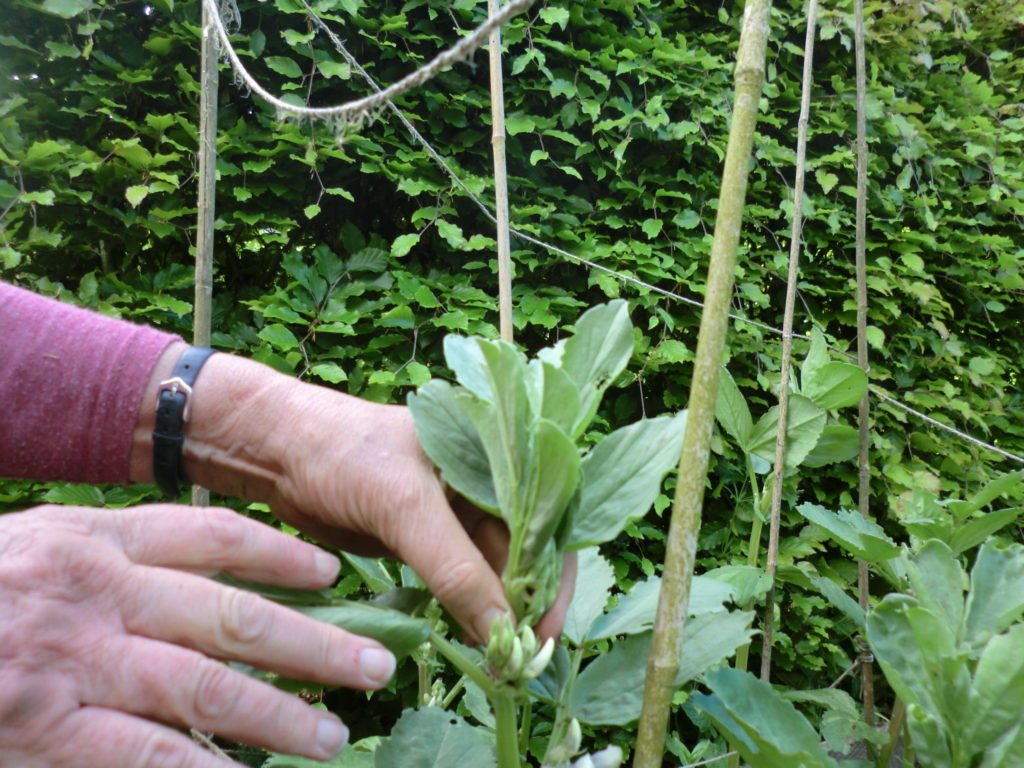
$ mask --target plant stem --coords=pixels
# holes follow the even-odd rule
[[[498,768],[519,768],[520,764],[519,742],[518,738],[516,697],[514,689],[496,691],[489,699],[493,708],[496,722],[497,754],[497,760]]]
[[[501,50],[501,32],[499,26],[491,32],[489,39],[489,51],[493,162],[494,166],[495,208],[497,223],[497,238],[500,339],[512,342],[513,336],[511,289],[510,227],[508,201],[505,143],[505,120]],[[488,0],[488,13],[491,17],[499,11],[500,0]]]
[[[569,719],[568,715],[569,707],[569,699],[579,672],[584,652],[583,647],[577,647],[573,652],[571,673],[562,689],[562,694],[557,704],[555,717],[547,749],[542,763],[546,765],[551,763],[552,750],[563,741],[567,733]]]
[[[496,686],[489,676],[460,650],[437,632],[431,631],[428,638],[440,654],[450,661],[456,669],[475,683],[481,688],[489,700],[493,700],[497,692]]]
[[[869,369],[866,330],[867,322],[866,245],[866,188],[867,166],[866,115],[866,72],[864,42],[865,37],[863,0],[855,0],[855,41],[857,128],[857,160],[855,246],[857,314],[857,364],[867,373]],[[866,392],[860,403],[858,416],[859,438],[858,470],[859,474],[859,511],[864,518],[869,517],[870,493],[869,430],[870,411],[868,396]],[[874,726],[875,714],[873,687],[873,665],[867,649],[861,639],[859,646],[862,680],[862,697],[865,721]],[[868,607],[869,583],[868,563],[858,559],[858,593],[860,606],[866,612]]]
[[[751,0],[746,5],[737,57],[735,96],[732,121],[724,167],[710,263],[688,409],[688,416],[666,549],[666,557],[651,650],[648,660],[643,704],[633,768],[657,768],[661,766],[670,707],[679,665],[679,644],[687,610],[709,458],[709,449],[722,355],[724,349],[755,124],[763,85],[770,2],[766,0]]]
[[[808,0],[801,102],[799,115],[793,210],[786,298],[785,300],[777,431],[773,475],[766,570],[772,581],[766,596],[763,620],[762,650],[760,678],[768,682],[770,675],[774,626],[775,576],[777,571],[783,482],[788,414],[790,372],[792,353],[792,332],[802,235],[802,201],[804,190],[807,131],[813,75],[813,52],[815,39],[817,0]]]
[[[212,272],[215,214],[217,110],[218,94],[218,48],[217,35],[210,9],[204,4],[202,14],[201,79],[199,129],[197,221],[193,324],[193,345],[209,346],[212,327]],[[198,506],[210,505],[209,490],[193,485],[192,492],[192,504]]]

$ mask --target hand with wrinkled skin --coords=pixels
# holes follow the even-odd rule
[[[218,492],[268,504],[277,516],[318,540],[353,553],[390,555],[410,565],[467,632],[469,641],[486,642],[492,620],[510,610],[499,575],[509,540],[507,531],[498,519],[449,496],[419,444],[408,408],[370,402],[282,375],[261,364],[220,353],[211,357],[196,380],[185,447],[186,470],[193,481]],[[141,409],[133,458],[133,480],[151,480],[152,408]],[[536,629],[542,637],[559,636],[569,602],[575,571],[575,558],[569,557],[557,601]],[[171,345],[154,372],[151,387],[167,376],[185,345]]]
[[[307,589],[327,587],[337,575],[338,559],[300,540],[224,509],[156,505],[120,510],[46,506],[0,516],[0,748],[0,765],[24,768],[225,768],[228,764],[169,726],[188,726],[277,751],[325,759],[339,751],[348,735],[335,716],[315,710],[295,697],[235,671],[218,660],[236,660],[294,677],[361,689],[378,688],[390,679],[395,659],[376,642],[311,619],[254,595],[219,584],[197,573],[224,571],[243,579]]]

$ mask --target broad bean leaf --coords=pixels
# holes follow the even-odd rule
[[[767,683],[746,672],[726,667],[707,674],[704,679],[712,694],[694,694],[692,702],[710,718],[718,730],[734,744],[750,768],[837,768],[837,764],[822,747],[818,734],[802,714]]]
[[[578,501],[572,513],[572,528],[565,546],[571,550],[605,542],[617,536],[627,523],[646,514],[659,494],[664,476],[678,462],[685,428],[685,411],[675,415],[643,420],[614,431],[594,447],[581,462],[582,479]]]
[[[592,308],[582,315],[576,323],[574,334],[556,347],[561,360],[561,367],[575,383],[580,395],[580,408],[573,431],[570,436],[574,439],[580,435],[592,419],[604,392],[627,364],[634,348],[632,325],[629,319],[627,301],[615,300]]]
[[[399,658],[407,656],[425,641],[430,631],[430,623],[427,619],[410,617],[398,611],[355,601],[346,601],[341,604],[326,606],[314,606],[298,608],[300,612],[310,617],[342,628],[350,632],[372,638],[382,643]]]
[[[830,362],[815,370],[809,376],[805,373],[802,379],[802,395],[813,401],[815,405],[824,410],[832,410],[858,404],[867,392],[868,380],[866,373],[859,366],[841,362]]]
[[[641,711],[646,664],[651,642],[651,632],[628,636],[614,645],[609,652],[600,656],[581,672],[570,695],[569,713],[584,723],[595,725],[624,725],[637,719]],[[688,621],[683,632],[678,673],[674,685],[681,685],[731,656],[737,648],[748,642],[751,635],[750,623],[755,614],[747,612],[718,612],[696,617]]]
[[[453,489],[479,507],[493,514],[498,514],[498,502],[490,467],[480,436],[462,404],[470,395],[460,392],[444,381],[432,380],[408,397],[408,404],[414,418],[418,437],[424,450],[441,472],[442,477]]]
[[[366,585],[375,593],[380,594],[388,592],[397,586],[391,575],[384,566],[380,559],[375,558],[363,557],[342,552],[342,557],[353,567],[363,580]]]
[[[810,400],[802,396],[794,394],[789,396],[786,435],[786,448],[785,467],[791,469],[799,466],[818,442],[824,430],[827,414]],[[754,427],[746,452],[754,454],[771,465],[774,463],[776,434],[778,425],[778,406],[773,406],[758,421]]]
[[[981,545],[971,573],[971,588],[967,598],[964,639],[971,647],[979,647],[993,635],[1001,632],[1019,619],[1024,611],[1024,546],[1018,544],[1002,547],[991,541]]]
[[[531,397],[534,403],[534,410],[542,417],[558,425],[566,434],[573,435],[581,409],[580,394],[576,385],[568,374],[560,368],[550,363],[535,359],[531,361],[529,366],[531,375],[530,383],[532,388]]]
[[[1018,623],[1008,631],[992,638],[985,647],[976,666],[968,709],[970,717],[963,730],[969,740],[971,753],[981,753],[986,751],[1007,734],[1014,735],[1021,724],[1021,714],[1024,710],[1024,625]]]
[[[563,632],[574,645],[580,645],[596,619],[601,616],[609,597],[609,593],[615,582],[614,571],[610,563],[600,555],[596,547],[591,547],[579,551],[577,558],[577,572],[573,597],[566,615]]]
[[[541,552],[545,544],[552,539],[563,518],[563,513],[573,496],[580,481],[580,459],[575,444],[557,424],[542,418],[538,422],[535,428],[522,498],[523,549],[525,559],[521,565],[528,568],[532,562],[531,555]]]
[[[331,591],[327,589],[314,591],[245,581],[227,574],[217,574],[213,579],[223,584],[255,593],[267,599],[283,605],[296,606],[330,605],[334,602]]]
[[[954,632],[958,632],[963,622],[964,606],[965,573],[949,547],[943,542],[936,540],[929,540],[919,547],[910,558],[907,571],[912,591],[922,605],[944,619]]]
[[[622,596],[617,604],[608,612],[597,619],[586,636],[588,642],[626,634],[635,634],[652,629],[655,620],[661,582],[660,577],[654,576],[642,582],[637,583],[628,594]],[[688,615],[693,616],[725,610],[724,603],[732,598],[735,590],[730,584],[704,576],[699,575],[692,578]]]
[[[802,466],[815,468],[834,463],[851,460],[858,455],[859,447],[859,435],[857,430],[849,425],[839,424],[826,424],[818,441],[802,462]]]
[[[970,680],[966,653],[957,644],[956,627],[950,626],[947,618],[923,606],[917,598],[908,595],[889,594],[867,617],[867,636],[872,649],[894,691],[908,704],[916,704],[925,712],[940,718],[947,728],[964,722],[970,689]]]
[[[564,687],[568,682],[572,673],[572,662],[564,643],[555,647],[551,661],[539,677],[529,681],[528,687],[533,694],[543,701],[554,704],[560,700]]]
[[[379,737],[371,737],[371,739],[364,739],[348,746],[339,754],[332,759],[325,762],[300,757],[271,753],[267,761],[262,764],[262,768],[374,768],[374,751],[365,747],[372,746],[375,739],[379,741]]]
[[[715,418],[721,426],[736,442],[739,448],[744,452],[748,452],[753,428],[753,420],[748,405],[729,371],[723,367],[720,374],[715,410]]]
[[[483,733],[452,713],[433,707],[417,710],[405,710],[389,736],[376,751],[374,768],[451,768],[455,766],[472,766],[476,768],[491,768],[497,764],[493,745]]]
[[[899,555],[900,549],[877,524],[850,510],[843,510],[832,512],[817,504],[803,503],[796,508],[807,519],[825,529],[835,542],[851,553],[872,563],[881,563]]]

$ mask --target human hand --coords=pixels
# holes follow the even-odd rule
[[[0,765],[27,768],[119,768],[123,766],[223,768],[228,764],[166,725],[187,726],[276,751],[327,760],[347,741],[347,731],[338,719],[214,659],[236,660],[293,677],[360,689],[379,688],[390,679],[395,659],[378,643],[306,617],[249,593],[221,585],[196,573],[224,571],[243,579],[314,590],[330,585],[339,570],[337,559],[309,544],[224,509],[155,505],[122,510],[45,506],[0,518]]]
[[[493,619],[509,611],[500,577],[509,538],[502,521],[447,494],[432,465],[420,447],[412,417],[405,407],[369,402],[276,373],[265,366],[230,355],[216,355],[208,361],[196,383],[185,450],[186,470],[193,481],[221,493],[268,503],[279,517],[322,542],[356,553],[393,556],[409,564],[467,632],[471,641],[486,642]],[[559,635],[570,600],[575,573],[575,557],[568,557],[558,600],[536,629],[543,637]],[[151,478],[148,407],[140,413],[134,475],[139,481]],[[170,370],[182,349],[170,349],[162,365]]]

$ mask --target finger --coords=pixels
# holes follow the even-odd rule
[[[96,707],[82,707],[59,722],[51,732],[45,759],[41,764],[51,768],[242,768],[241,764],[220,758],[174,730],[124,713]]]
[[[341,564],[336,557],[306,542],[227,509],[212,507],[188,507],[176,505],[148,505],[120,510],[112,510],[98,519],[96,532],[114,538],[132,561],[143,564],[210,572],[225,571],[244,579],[302,588],[320,588],[330,585],[336,577]]]
[[[555,601],[538,623],[535,629],[536,634],[543,640],[551,637],[557,642],[561,634],[569,606],[572,600],[577,572],[577,552],[570,552],[565,555],[561,577],[557,595]]]
[[[348,740],[348,731],[336,716],[313,709],[298,698],[185,648],[145,638],[122,636],[97,651],[95,663],[90,666],[93,675],[82,692],[83,703],[119,710],[173,724],[192,727],[233,740],[276,751],[319,759],[329,759],[339,752]]]
[[[391,547],[423,580],[427,586],[467,632],[472,643],[486,642],[492,621],[510,610],[500,578],[449,508],[439,484],[421,495],[416,501],[422,509],[402,509],[399,516],[403,524],[391,533],[395,540]]]
[[[392,654],[378,642],[313,619],[247,591],[225,586],[199,576],[166,569],[135,566],[130,573],[132,583],[122,604],[122,614],[126,627],[133,633],[186,646],[219,658],[237,660],[293,677],[360,689],[376,689],[387,683],[394,670],[395,660]]]

